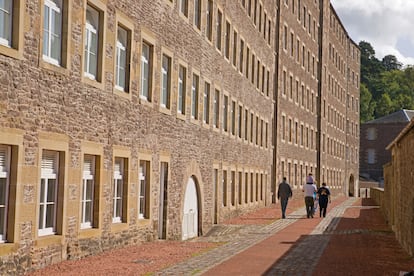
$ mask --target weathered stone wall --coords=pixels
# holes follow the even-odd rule
[[[160,0],[152,1],[90,1],[102,10],[105,17],[104,28],[102,80],[95,82],[83,78],[83,44],[86,1],[69,1],[68,39],[62,43],[68,43],[67,66],[59,67],[46,63],[42,57],[42,1],[25,1],[22,14],[23,23],[18,31],[25,34],[20,44],[21,58],[0,54],[0,144],[16,145],[9,135],[18,132],[16,175],[16,194],[17,210],[10,222],[15,224],[14,237],[10,244],[2,245],[0,271],[17,274],[67,259],[76,259],[114,248],[158,238],[158,208],[160,180],[159,165],[163,159],[169,162],[167,233],[167,239],[181,239],[181,229],[184,191],[189,178],[195,174],[199,187],[201,232],[206,233],[212,225],[214,197],[213,188],[213,165],[218,165],[220,189],[222,170],[247,171],[263,176],[263,198],[252,202],[221,207],[218,216],[220,220],[266,205],[270,197],[269,187],[272,158],[271,135],[274,57],[273,40],[269,43],[251,22],[246,22],[246,11],[238,1],[214,1],[214,21],[219,8],[223,13],[223,46],[226,20],[230,20],[233,40],[233,30],[237,30],[238,34],[269,70],[269,96],[239,72],[239,58],[235,66],[223,57],[223,52],[215,49],[215,29],[212,43],[206,39],[205,1],[203,1],[202,25],[201,32],[193,26],[193,2],[190,3],[188,19],[180,15],[177,1]],[[64,152],[64,171],[62,219],[56,237],[39,237],[37,233],[40,160],[43,148]],[[214,89],[220,90],[222,102],[224,93],[237,103],[268,123],[267,143],[262,145],[245,141],[220,128],[214,130],[212,123]],[[83,155],[86,151],[84,146],[85,140],[100,156],[102,160],[99,226],[89,231],[80,229],[80,193]],[[117,20],[120,16],[132,25],[131,77],[129,94],[114,90],[115,47]],[[114,158],[120,152],[126,156],[129,165],[128,198],[128,213],[126,222],[119,226],[112,224],[112,171]],[[151,218],[144,223],[138,220],[138,167],[144,153],[151,163]],[[204,81],[211,83],[210,125],[190,118],[190,95],[193,72],[200,76],[199,114],[201,119]],[[153,61],[152,102],[144,102],[139,96],[141,86],[139,75],[141,55],[141,42],[145,39],[153,43]],[[172,84],[171,106],[169,110],[160,109],[161,53],[170,53],[172,60]],[[187,108],[185,117],[177,115],[177,74],[179,61],[187,66]],[[275,23],[275,1],[266,1],[264,7],[270,20]],[[271,33],[272,39],[276,33],[273,26]],[[222,190],[218,194],[220,203]],[[230,48],[232,54],[233,41]]]
[[[384,166],[384,190],[382,198],[379,202],[388,222],[392,227],[396,235],[397,239],[403,247],[410,255],[414,255],[414,191],[413,187],[414,181],[413,167],[414,161],[414,135],[413,120],[403,131],[404,135],[400,136],[393,143],[390,149],[392,153],[392,162]]]

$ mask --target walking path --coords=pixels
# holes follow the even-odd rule
[[[321,220],[303,219],[306,215],[305,209],[302,208],[288,215],[286,219],[281,219],[265,226],[257,225],[249,226],[245,226],[243,230],[238,236],[229,236],[224,232],[216,234],[216,236],[225,236],[231,239],[228,243],[196,257],[159,272],[155,275],[200,275],[204,273],[207,275],[282,275],[286,273],[289,275],[308,275],[316,264],[314,259],[318,259],[329,241],[330,235],[322,235],[323,233],[335,230],[341,216],[346,208],[350,206],[355,202],[355,198],[350,198],[337,206],[327,214],[326,218]],[[273,253],[280,250],[273,241],[277,241],[279,237],[273,235],[278,234],[283,235],[283,229],[291,233],[289,240],[297,239],[304,234],[302,231],[294,233],[292,228],[297,227],[298,220],[302,220],[301,224],[308,224],[307,230],[311,230],[315,226],[315,222],[319,222],[311,233],[297,246],[276,265],[267,269],[263,262],[266,262],[265,258],[274,263],[275,258],[274,254],[271,255],[261,254],[260,259],[249,259],[244,257],[253,255],[258,252],[270,251]],[[317,247],[319,256],[314,255]],[[241,256],[234,256],[242,252]],[[247,249],[252,252],[244,252]],[[304,225],[300,225],[302,230]],[[297,265],[292,266],[293,263]]]
[[[400,246],[390,228],[385,222],[378,206],[370,199],[338,197],[329,205],[326,218],[319,218],[318,213],[311,219],[307,219],[302,198],[289,202],[287,219],[280,219],[280,206],[276,205],[258,210],[246,215],[213,227],[206,235],[187,241],[155,241],[113,250],[79,260],[66,261],[35,271],[30,275],[135,275],[172,275],[176,276],[197,275],[215,276],[296,275],[334,276],[348,275],[403,275],[403,271],[414,271],[414,258],[409,256]]]

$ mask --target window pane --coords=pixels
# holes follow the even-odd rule
[[[44,229],[44,210],[45,206],[44,205],[40,205],[39,216],[39,229]]]
[[[50,179],[48,180],[47,195],[47,202],[55,202],[55,198],[56,184],[56,180],[54,179]]]
[[[5,206],[7,201],[7,179],[5,178],[0,178],[0,207]]]
[[[8,46],[12,45],[11,44],[11,17],[12,19],[11,13],[12,11],[11,6],[11,2],[13,1],[7,1],[2,0],[4,1],[0,1],[0,43],[5,44]]]
[[[43,44],[43,53],[44,55],[49,56],[49,39],[50,35],[49,30],[49,14],[50,10],[48,6],[45,6],[44,11],[44,25]],[[1,11],[0,13],[1,15]]]
[[[85,200],[92,200],[93,198],[93,180],[87,180],[86,185]]]
[[[48,204],[46,208],[46,228],[54,227],[54,217],[55,205],[53,204]]]
[[[86,202],[85,207],[85,215],[84,222],[91,222],[92,220],[92,202]]]
[[[45,202],[45,179],[42,178],[41,181],[41,185],[40,198],[40,202],[43,203]]]

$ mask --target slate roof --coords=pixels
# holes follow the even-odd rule
[[[403,109],[390,114],[373,120],[363,123],[366,124],[379,124],[398,123],[409,123],[414,116],[414,110],[411,110]]]

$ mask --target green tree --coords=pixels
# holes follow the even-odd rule
[[[385,70],[389,71],[394,70],[401,70],[402,66],[402,63],[398,61],[398,59],[393,55],[387,55],[383,57],[382,61],[383,67],[384,65]]]
[[[380,99],[377,102],[376,108],[375,111],[375,116],[376,118],[384,116],[390,114],[395,111],[394,104],[390,97],[387,93],[383,93],[385,94],[382,94]]]
[[[360,89],[360,120],[362,123],[370,120],[374,119],[374,112],[376,105],[375,101],[373,101],[371,92],[368,89],[364,84],[361,84]]]

